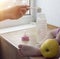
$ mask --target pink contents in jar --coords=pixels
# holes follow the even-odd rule
[[[22,38],[22,41],[29,41],[29,37],[26,35],[25,34]]]

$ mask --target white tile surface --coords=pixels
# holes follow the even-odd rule
[[[37,43],[36,39],[37,41],[37,34],[34,26],[33,28],[31,28],[23,30],[13,32],[7,33],[1,35],[4,39],[17,48],[18,48],[19,43],[20,44],[24,44],[31,45],[32,46],[36,44]],[[25,33],[29,36],[30,40],[31,41],[25,42],[24,43],[21,39],[21,38]]]

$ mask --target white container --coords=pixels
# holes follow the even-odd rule
[[[37,13],[37,18],[36,23],[36,27],[38,35],[38,37],[37,41],[39,44],[43,42],[44,41],[47,34],[47,21],[44,14],[40,12],[41,13]]]

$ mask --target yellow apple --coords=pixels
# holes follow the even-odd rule
[[[59,45],[57,41],[54,39],[48,39],[44,42],[43,43],[40,48],[41,53],[44,57],[49,58],[55,57],[58,53],[59,49]]]

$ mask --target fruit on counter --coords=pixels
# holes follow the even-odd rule
[[[26,35],[25,34],[22,38],[22,41],[29,41],[29,37]]]
[[[48,39],[44,42],[43,42],[40,48],[41,53],[44,57],[49,58],[55,57],[58,53],[59,49],[59,45],[57,41],[54,39]]]

